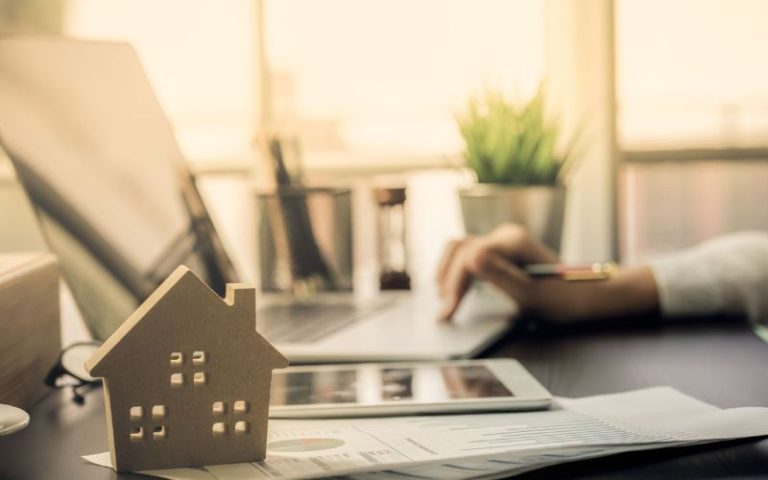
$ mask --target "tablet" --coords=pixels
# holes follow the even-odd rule
[[[511,359],[489,359],[439,362],[377,363],[328,365],[293,367],[274,371],[271,390],[270,416],[274,418],[314,418],[394,415],[547,409],[551,403],[551,394],[518,362]]]

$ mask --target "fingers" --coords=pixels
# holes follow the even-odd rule
[[[486,246],[514,263],[522,265],[534,263],[554,263],[558,261],[557,254],[542,243],[530,235],[525,228],[515,224],[506,224],[498,227],[489,234],[483,237]]]
[[[440,281],[441,295],[445,303],[439,315],[440,320],[449,320],[456,311],[469,288],[474,277],[491,282],[511,297],[522,304],[525,299],[530,281],[529,277],[503,256],[493,249],[493,243],[486,238],[479,238],[466,241],[453,250],[447,261]]]
[[[461,247],[467,243],[472,237],[467,237],[463,239],[450,241],[446,246],[443,252],[436,271],[435,279],[438,284],[440,296],[442,297],[444,293],[443,292],[444,280],[451,265]]]
[[[438,316],[439,319],[446,321],[450,319],[457,309],[462,299],[471,285],[472,277],[467,265],[468,247],[471,241],[463,241],[454,247],[450,255],[446,255],[446,259],[442,274],[439,279],[439,288],[440,296],[443,300],[444,304],[443,308]]]
[[[481,237],[470,237],[449,243],[442,256],[436,274],[440,296],[446,302],[438,318],[448,321],[457,309],[470,286],[474,276],[492,283],[522,304],[530,287],[530,279],[516,266],[534,263],[553,263],[558,261],[557,255],[542,243],[530,236],[524,228],[518,225],[508,224],[497,228],[492,232]]]
[[[532,280],[521,270],[498,253],[491,250],[479,252],[478,253],[472,266],[473,270],[472,272],[475,276],[492,284],[512,298],[523,308],[530,303],[532,294]]]

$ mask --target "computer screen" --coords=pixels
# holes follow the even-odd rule
[[[105,339],[178,264],[186,264],[221,294],[227,282],[236,281],[236,275],[210,220],[166,118],[133,47],[125,43],[80,41],[58,38],[9,37],[0,40],[0,140],[38,216],[46,241],[59,260],[60,268],[93,335]]]

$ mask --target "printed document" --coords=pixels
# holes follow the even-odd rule
[[[738,438],[768,435],[768,408],[740,408],[723,410],[692,398],[667,386],[622,393],[574,399],[558,399],[556,408],[546,411],[530,412],[319,420],[270,420],[266,459],[261,462],[208,466],[203,469],[181,469],[142,472],[171,479],[208,479],[229,480],[298,479],[345,475],[360,479],[375,479],[394,472],[404,474],[453,479],[502,477],[558,463],[614,454],[626,451],[668,447]],[[86,457],[97,464],[108,465],[109,458],[101,458]]]

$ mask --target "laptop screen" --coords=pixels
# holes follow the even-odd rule
[[[0,40],[0,139],[34,207],[49,246],[59,257],[60,267],[90,330],[98,338],[106,338],[177,265],[186,264],[221,294],[227,282],[236,281],[236,275],[207,214],[176,141],[134,50],[127,44],[68,40],[64,39],[12,37]]]

